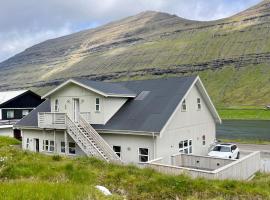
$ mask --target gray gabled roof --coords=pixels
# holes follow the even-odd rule
[[[121,131],[125,130],[145,132],[160,132],[161,130],[168,120],[195,80],[196,78],[194,75],[193,77],[171,78],[165,79],[147,80],[133,81],[118,83],[135,92],[139,95],[135,99],[131,99],[127,101],[113,117],[104,125],[92,125],[96,129]]]
[[[116,83],[112,83],[97,81],[93,81],[88,79],[78,78],[74,78],[66,81],[60,85],[43,96],[42,98],[46,98],[63,87],[71,83],[73,83],[85,88],[89,90],[97,93],[106,97],[135,97],[136,95],[136,93],[130,90],[124,86],[120,84]]]
[[[94,88],[99,91],[101,91],[109,95],[125,95],[136,96],[136,93],[133,91],[120,84],[116,83],[106,82],[97,81],[93,81],[88,79],[76,78],[72,78],[76,81],[89,87]]]
[[[197,77],[193,76],[193,77],[170,78],[166,79],[145,80],[122,82],[116,84],[138,94],[136,98],[130,98],[110,120],[104,125],[97,125],[93,124],[93,127],[98,130],[119,131],[148,132],[160,132],[170,117]],[[37,112],[50,112],[50,103],[48,99],[15,125],[20,126],[28,126],[37,127]],[[88,81],[84,82],[80,80],[81,83],[89,83]]]

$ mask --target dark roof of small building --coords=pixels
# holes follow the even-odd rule
[[[128,90],[133,91],[137,94],[137,98],[130,98],[108,122],[104,125],[93,124],[93,127],[98,130],[127,131],[150,132],[160,132],[161,130],[168,120],[196,78],[195,76],[191,77],[169,78],[150,80],[143,80],[112,83],[119,85],[119,87],[127,88]],[[37,112],[50,112],[50,103],[48,99],[15,125],[24,126],[32,126],[37,127]],[[89,82],[82,82],[80,79],[80,83],[86,84]],[[111,83],[105,83],[109,85]]]
[[[21,95],[27,92],[27,90],[18,90],[16,91],[0,91],[0,105],[1,105]]]
[[[34,127],[38,127],[38,112],[50,112],[51,110],[50,101],[51,100],[47,99],[37,107],[31,111],[28,115],[23,118],[18,122],[14,125],[17,126]]]

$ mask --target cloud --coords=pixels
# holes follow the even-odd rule
[[[227,17],[261,1],[259,0],[183,0],[46,0],[44,1],[30,0],[23,1],[21,0],[0,1],[0,62],[32,45],[48,39],[57,37],[84,29],[98,26],[111,21],[120,19],[127,16],[133,15],[146,10],[153,10],[166,12],[190,19],[199,20],[212,20]]]

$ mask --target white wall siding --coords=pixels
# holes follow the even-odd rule
[[[80,112],[90,112],[90,124],[105,124],[122,105],[126,102],[127,98],[118,98],[104,97],[94,92],[92,92],[86,89],[76,85],[71,83],[64,87],[59,90],[50,97],[51,101],[51,109],[54,113],[55,99],[58,99],[59,103],[59,112],[67,113],[73,119],[73,98],[79,98],[80,106]],[[100,111],[96,111],[95,108],[96,102],[96,98],[100,98]]]
[[[192,149],[194,154],[203,155],[207,153],[210,145],[214,142],[216,134],[216,127],[214,119],[211,113],[207,107],[199,91],[195,85],[190,91],[186,98],[187,111],[183,112],[182,111],[180,106],[163,131],[160,136],[157,140],[157,157],[165,157],[179,152],[179,142],[184,140],[188,140],[192,139]],[[197,110],[197,98],[201,98],[201,110]],[[202,137],[204,134],[206,137],[206,144],[202,146]]]
[[[60,154],[64,154],[62,153],[61,152],[61,142],[65,142],[64,132],[62,131],[55,131],[55,133],[54,135],[54,131],[50,131],[46,130],[46,131],[31,129],[23,129],[22,132],[22,148],[26,150],[35,151],[36,151],[35,144],[35,140],[33,139],[39,139],[39,142],[40,152],[43,152],[43,140],[51,140],[55,141],[55,151],[53,152],[48,152],[44,151],[44,153],[55,154],[53,153]],[[83,151],[79,148],[77,144],[76,145],[76,155],[85,155]],[[68,142],[74,142],[71,137],[68,136],[67,139]],[[26,146],[27,138],[29,138],[29,144],[28,150],[27,147]],[[67,150],[67,155],[68,153],[68,148]]]
[[[149,159],[150,160],[154,159],[154,138],[151,136],[142,136],[123,134],[119,134],[111,133],[113,134],[107,133],[102,133],[104,134],[100,134],[104,139],[111,147],[116,146],[121,146],[121,157],[122,161],[130,163],[138,163],[139,161],[139,148],[148,148],[150,156]]]
[[[4,125],[0,127],[0,136],[6,136],[13,137],[13,130],[12,125],[10,125],[6,126],[8,125]]]

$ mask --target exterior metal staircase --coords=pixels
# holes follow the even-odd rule
[[[118,156],[102,137],[98,134],[94,128],[81,116],[79,116],[78,122],[74,122],[67,116],[66,115],[66,119],[67,131],[68,133],[81,149],[85,152],[87,156],[94,156],[107,161],[108,162],[118,162],[118,163],[122,162],[120,158]]]

